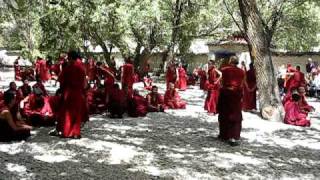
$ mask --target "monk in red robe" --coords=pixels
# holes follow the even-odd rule
[[[94,59],[91,57],[89,57],[88,62],[85,64],[86,68],[86,75],[87,73],[89,83],[94,81],[96,77],[96,65]]]
[[[208,64],[208,80],[206,84],[206,89],[208,90],[207,95],[207,97],[205,101],[204,109],[207,110],[210,115],[214,115],[217,114],[217,106],[220,88],[220,81],[222,77],[222,73],[214,66],[214,61],[210,60]]]
[[[54,115],[49,102],[49,97],[47,97],[43,96],[43,94],[42,90],[38,88],[34,88],[32,93],[23,100],[22,100],[20,104],[20,108],[22,109],[22,113],[25,118],[34,126],[50,125],[54,125],[55,119],[54,120]]]
[[[130,58],[126,58],[125,60],[125,64],[121,66],[121,82],[122,88],[125,92],[128,97],[132,96],[133,87],[134,81],[135,72],[134,71],[134,67],[132,63]]]
[[[148,112],[165,112],[163,111],[167,108],[166,107],[164,103],[164,99],[162,95],[158,93],[158,87],[153,85],[151,93],[149,93],[146,97],[148,104]]]
[[[108,105],[109,101],[109,99],[110,93],[114,86],[115,82],[115,72],[107,65],[102,66],[97,63],[97,69],[100,75],[101,73],[104,78],[104,84],[105,104]]]
[[[205,86],[207,81],[207,75],[206,71],[202,68],[200,68],[198,72],[198,74],[200,81],[200,88],[201,90],[205,90]]]
[[[296,69],[293,68],[291,64],[288,64],[287,67],[287,72],[286,72],[284,85],[286,92],[290,92],[293,87],[294,81],[294,77],[293,77],[296,70]]]
[[[144,89],[149,90],[147,91],[151,91],[153,85],[152,84],[153,82],[150,76],[147,74],[144,78],[143,82],[144,84]]]
[[[41,93],[45,96],[48,96],[48,93],[46,89],[45,88],[44,83],[43,85],[42,80],[39,75],[38,77],[37,75],[36,79],[36,83],[31,87],[34,88],[38,88],[43,92]]]
[[[244,89],[243,100],[242,105],[242,109],[245,111],[255,110],[257,109],[256,104],[256,91],[257,87],[256,82],[256,77],[255,70],[253,64],[254,63],[250,63],[249,68],[250,68],[246,73],[246,79]]]
[[[4,93],[8,92],[13,93],[15,96],[15,100],[16,104],[14,106],[10,107],[11,114],[16,117],[13,118],[16,119],[18,118],[15,116],[19,114],[19,104],[20,102],[23,98],[22,92],[18,89],[17,88],[16,83],[14,82],[10,82],[9,87],[9,89]]]
[[[287,101],[285,105],[284,104],[285,114],[284,123],[292,125],[299,126],[309,127],[310,125],[310,120],[307,119],[307,114],[300,108],[299,103],[301,96],[298,94],[293,92],[291,100]]]
[[[80,57],[75,51],[69,51],[68,56],[69,64],[63,69],[60,75],[58,80],[60,83],[60,87],[62,91],[62,97],[63,99],[60,106],[60,111],[58,115],[58,123],[57,127],[62,129],[57,130],[62,132],[62,137],[69,138],[81,138],[81,123],[89,120],[87,106],[85,97],[86,77],[84,66],[79,63]]]
[[[181,62],[176,70],[177,75],[175,76],[177,77],[176,82],[176,86],[178,89],[183,91],[187,89],[187,74],[185,69],[183,67]]]
[[[31,95],[32,90],[31,85],[30,87],[28,79],[24,79],[23,81],[23,85],[19,87],[19,90],[23,96],[23,98],[27,97],[30,93]]]
[[[132,98],[129,99],[128,104],[128,115],[131,117],[142,117],[146,116],[146,115],[148,111],[148,103],[146,99],[142,96],[140,95],[138,90],[135,90],[134,89]]]
[[[302,110],[307,116],[309,112],[311,112],[315,111],[315,108],[313,106],[309,105],[307,101],[306,100],[306,94],[305,87],[302,86],[298,88],[298,92],[301,98],[300,99],[298,103],[301,110]]]
[[[32,128],[31,126],[27,125],[18,119],[15,119],[16,115],[13,115],[11,111],[9,110],[16,104],[15,99],[15,94],[11,92],[6,92],[3,97],[4,101],[2,105],[0,107],[0,141],[1,141],[24,140],[30,136],[30,131]]]
[[[229,61],[229,65],[224,66],[221,70],[222,74],[222,86],[220,92],[218,103],[218,110],[219,114],[218,118],[219,124],[219,139],[226,141],[232,146],[239,145],[239,142],[242,124],[242,104],[241,102],[243,90],[243,85],[245,76],[245,72],[241,69],[237,67],[238,61],[238,57],[232,56]]]
[[[49,67],[48,69],[46,60],[42,59],[43,58],[38,57],[36,61],[36,75],[39,75],[40,79],[44,82],[48,81],[50,78]]]
[[[125,111],[127,107],[127,96],[125,95],[125,91],[120,89],[118,84],[114,84],[114,85],[111,91],[110,90],[109,103],[108,109],[109,107],[110,117],[113,118],[117,118],[115,117],[122,118]]]
[[[172,83],[169,84],[169,89],[166,90],[164,97],[164,102],[167,108],[168,107],[170,109],[185,109],[186,107],[186,102],[182,100],[175,88],[174,84]]]
[[[19,64],[19,62],[20,56],[14,61],[14,65],[15,79],[16,81],[20,81],[22,79],[21,75],[22,76],[21,72],[21,68]]]
[[[170,83],[175,83],[177,78],[176,68],[174,63],[173,61],[169,61],[167,65],[166,72],[166,86],[168,90],[169,84]]]

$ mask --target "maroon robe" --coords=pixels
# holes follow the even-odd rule
[[[165,104],[164,103],[164,99],[162,95],[158,93],[154,95],[152,92],[150,93],[146,96],[146,98],[148,102],[148,112],[163,112],[166,108]]]
[[[130,96],[132,95],[134,80],[135,73],[134,72],[134,68],[133,64],[127,63],[126,63],[121,67],[122,73],[121,81],[122,85],[122,89],[126,91],[127,95]]]
[[[15,61],[14,64],[15,79],[16,81],[20,81],[22,78],[21,68],[19,64],[18,65],[18,61]]]
[[[207,76],[205,71],[201,69],[200,69],[198,73],[198,75],[200,79],[200,89],[205,90],[205,85],[207,81]]]
[[[96,77],[96,69],[95,62],[91,57],[88,61],[88,63],[86,63],[86,73],[88,77],[89,82],[90,81],[94,81]]]
[[[243,96],[242,109],[247,111],[250,110],[257,109],[256,105],[256,76],[255,71],[254,69],[250,69],[250,70],[246,72],[246,82],[247,84],[249,89],[255,88],[255,90],[253,92],[249,92],[249,90],[245,87],[244,86]]]
[[[49,80],[50,78],[49,68],[47,66],[46,60],[42,59],[40,59],[36,61],[36,74],[40,76],[40,79],[44,82]]]
[[[176,80],[176,71],[175,66],[174,64],[170,64],[167,68],[166,75],[166,81],[167,89],[169,88],[169,84],[172,83],[174,84]]]
[[[284,106],[285,110],[285,114],[284,123],[292,125],[299,126],[309,127],[310,125],[310,120],[307,119],[307,114],[304,113],[301,109],[298,102],[295,102],[291,100],[288,100]]]
[[[111,116],[118,115],[120,118],[123,115],[127,107],[127,101],[124,90],[123,90],[116,88],[112,88],[110,91],[109,101],[109,105],[108,106]]]
[[[28,96],[30,93],[31,95],[32,89],[30,85],[23,84],[23,85],[19,87],[19,91],[20,91],[24,98]]]
[[[170,89],[166,90],[164,97],[164,102],[166,106],[167,107],[171,109],[185,109],[186,107],[186,102],[182,100],[178,93],[175,89],[171,90]]]
[[[45,86],[40,82],[38,82],[31,87],[35,88],[39,88],[42,92],[44,96],[48,96],[48,92],[46,91]]]
[[[228,140],[232,138],[236,140],[240,138],[240,134],[242,125],[242,111],[241,113],[242,105],[241,101],[242,97],[242,86],[245,75],[244,71],[235,66],[229,65],[225,66],[221,69],[222,75],[222,87],[220,91],[220,94],[218,102],[218,110],[219,114],[218,118],[219,124],[219,138],[224,140]]]
[[[147,77],[144,77],[143,84],[144,82],[144,89],[149,90],[147,91],[151,91],[152,87],[152,82],[153,82],[151,78]]]
[[[217,106],[219,94],[220,84],[220,82],[217,82],[220,77],[219,76],[215,69],[215,67],[211,67],[208,71],[208,76],[209,74],[208,80],[204,88],[208,90],[207,97],[205,101],[204,109],[208,111],[208,113],[218,114],[217,113]]]
[[[62,101],[60,105],[58,117],[58,126],[57,124],[58,131],[61,131],[63,137],[73,137],[80,136],[81,127],[81,123],[89,120],[85,96],[85,92],[84,88],[86,84],[86,76],[84,67],[77,61],[73,61],[63,69],[59,77],[60,87],[62,90]]]
[[[176,88],[178,88],[180,90],[186,90],[187,88],[187,75],[185,69],[183,67],[179,67],[177,68],[178,74],[178,81],[176,83]]]
[[[148,108],[148,103],[146,99],[143,96],[139,95],[133,95],[133,97],[129,100],[128,107],[128,115],[131,117],[142,117],[146,116],[146,115],[148,111],[147,106]]]

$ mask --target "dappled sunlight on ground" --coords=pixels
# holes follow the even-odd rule
[[[33,129],[32,137],[25,142],[0,143],[0,174],[9,179],[44,179],[51,177],[58,179],[178,179],[285,179],[317,179],[320,175],[320,130],[319,102],[312,102],[317,107],[317,112],[311,114],[312,122],[311,128],[294,127],[277,122],[268,122],[261,119],[257,114],[249,113],[243,113],[244,118],[242,136],[242,144],[238,147],[231,147],[217,139],[218,131],[218,125],[217,116],[210,116],[203,109],[205,93],[197,87],[191,87],[186,91],[179,94],[189,103],[186,110],[169,110],[164,113],[150,113],[144,118],[109,119],[106,114],[92,116],[82,130],[82,139],[76,140],[51,137],[47,135],[52,128],[48,127]],[[144,85],[140,83],[134,86],[142,91]],[[158,84],[160,92],[164,92],[164,84]],[[148,92],[143,90],[141,94],[145,94]]]

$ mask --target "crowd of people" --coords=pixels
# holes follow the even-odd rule
[[[165,73],[166,85],[166,90],[164,94],[158,93],[158,87],[153,85],[153,81],[148,72],[151,66],[147,64],[142,68],[145,72],[137,74],[131,58],[125,58],[124,64],[117,70],[111,60],[112,67],[102,62],[96,62],[91,56],[84,62],[77,52],[71,51],[67,54],[62,54],[54,64],[51,60],[37,59],[33,68],[21,70],[17,59],[14,64],[15,80],[24,82],[22,86],[17,87],[15,82],[11,82],[8,90],[0,94],[0,119],[5,120],[0,122],[0,140],[26,139],[30,135],[30,131],[34,126],[53,125],[57,126],[48,134],[65,138],[81,138],[81,126],[88,121],[90,115],[107,112],[111,118],[122,118],[125,112],[129,117],[141,117],[146,116],[148,112],[163,112],[167,109],[185,109],[188,103],[180,97],[179,92],[187,90],[188,85],[195,85],[199,82],[200,89],[204,90],[207,95],[203,106],[210,116],[218,114],[219,128],[219,139],[226,141],[231,145],[239,145],[242,119],[242,111],[256,111],[257,80],[253,62],[248,70],[243,62],[239,64],[238,57],[232,56],[219,67],[216,61],[211,60],[202,68],[195,68],[191,75],[188,75],[186,70],[181,63],[173,60],[168,62]],[[310,126],[310,122],[307,118],[308,113],[314,110],[307,102],[305,97],[307,86],[304,76],[299,67],[294,68],[289,64],[283,76],[283,84],[279,84],[283,91],[283,102],[286,113],[284,123],[301,126]],[[46,89],[43,83],[51,80],[59,82],[59,87],[55,94],[50,94]],[[148,92],[146,96],[142,96],[138,90],[133,88],[133,84],[140,81],[144,82],[144,89]],[[37,81],[31,88],[29,81]]]

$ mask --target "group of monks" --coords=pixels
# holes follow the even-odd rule
[[[140,95],[139,91],[133,88],[133,84],[143,78],[138,78],[131,58],[125,58],[125,62],[118,71],[114,68],[90,58],[84,63],[78,53],[72,50],[67,54],[61,55],[56,64],[52,64],[41,58],[35,60],[35,71],[26,76],[21,76],[20,68],[17,60],[14,65],[15,71],[15,80],[23,80],[23,85],[17,89],[15,82],[11,82],[8,90],[0,94],[0,119],[6,119],[0,122],[7,125],[0,125],[0,138],[5,139],[27,138],[33,126],[50,125],[56,125],[56,128],[48,134],[68,138],[81,138],[81,125],[89,120],[89,114],[108,112],[111,118],[122,118],[125,112],[131,117],[143,117],[149,112],[163,112],[167,109],[185,109],[187,104],[179,95],[179,91],[186,91],[189,84],[194,84],[199,78],[200,88],[207,92],[204,108],[210,115],[218,114],[219,128],[219,139],[227,142],[231,145],[239,145],[242,119],[242,111],[256,110],[256,97],[257,85],[254,67],[252,62],[248,71],[243,62],[239,68],[238,58],[234,56],[230,57],[227,62],[217,68],[215,62],[210,60],[205,68],[197,68],[190,77],[181,63],[169,62],[166,68],[166,90],[164,94],[158,93],[158,87],[153,85],[150,76],[146,73],[143,79],[144,87],[148,92],[146,96]],[[299,67],[288,66],[285,83],[286,95],[283,100],[286,113],[284,123],[301,126],[310,126],[310,122],[307,118],[308,112],[312,111],[313,107],[309,106],[305,98],[305,87],[304,76]],[[53,78],[61,85],[55,94],[48,93],[43,83]],[[31,88],[28,77],[34,77],[36,82]]]

